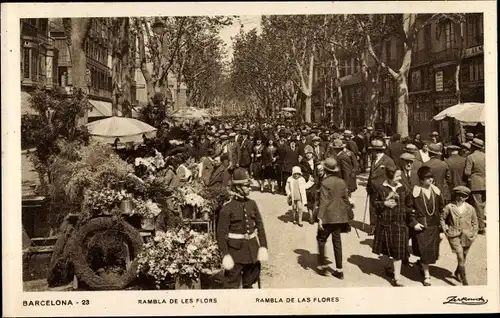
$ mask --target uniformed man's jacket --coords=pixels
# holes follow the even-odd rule
[[[223,206],[219,214],[217,234],[218,245],[222,255],[231,255],[235,263],[246,264],[256,263],[258,251],[259,247],[267,247],[267,241],[263,223],[259,210],[255,201],[247,198],[234,198]],[[228,233],[241,234],[253,234],[257,229],[257,238],[248,239],[234,239],[228,238]]]

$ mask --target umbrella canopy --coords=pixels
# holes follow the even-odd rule
[[[282,111],[291,112],[295,112],[296,110],[295,108],[289,107],[285,107],[281,109]]]
[[[89,123],[87,126],[94,140],[106,143],[114,143],[117,137],[122,143],[131,142],[142,142],[142,136],[145,134],[147,138],[155,137],[157,129],[143,122],[133,118],[119,117],[112,117]]]
[[[446,109],[441,112],[432,118],[435,120],[442,120],[448,117],[454,118],[468,125],[475,125],[478,123],[484,124],[485,120],[484,113],[484,103],[468,102],[470,103],[465,103],[457,104]]]

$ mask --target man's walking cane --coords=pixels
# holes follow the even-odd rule
[[[258,264],[259,272],[258,280],[257,281],[258,285],[258,289],[261,289],[261,263],[259,260]]]
[[[365,229],[366,219],[367,212],[369,201],[369,196],[368,193],[365,201],[364,213],[363,222],[363,230]]]

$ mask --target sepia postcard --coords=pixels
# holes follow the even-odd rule
[[[305,2],[218,2],[2,3],[2,243],[3,311],[5,317],[267,315],[434,313],[492,313],[500,311],[498,189],[497,15],[495,1],[417,1]]]

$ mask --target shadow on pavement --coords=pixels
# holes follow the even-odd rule
[[[351,226],[368,234],[369,232],[370,234],[371,226],[368,224],[364,223],[360,221],[354,220],[349,221],[349,223]]]
[[[373,241],[375,241],[371,238],[366,238],[365,240],[361,241],[360,242],[361,245],[364,245],[372,247],[373,245]]]
[[[316,254],[312,254],[308,251],[303,249],[295,249],[294,251],[297,255],[298,253],[297,261],[300,266],[304,269],[310,269],[318,273],[318,260],[319,254],[315,253]],[[332,262],[328,260],[327,259],[326,264],[332,264]]]
[[[385,275],[384,269],[384,265],[383,261],[378,258],[373,258],[367,257],[360,255],[351,255],[346,261],[357,266],[364,274],[375,275],[380,277],[389,282],[390,282],[390,278]]]
[[[289,223],[293,222],[294,218],[293,212],[292,210],[288,210],[285,214],[278,216],[278,219],[283,222],[285,223]]]

